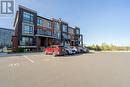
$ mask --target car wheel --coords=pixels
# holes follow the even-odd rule
[[[53,52],[53,56],[56,57],[56,53]]]
[[[67,50],[66,49],[66,54],[69,55],[69,51]]]
[[[45,50],[45,55],[47,55],[47,52]]]

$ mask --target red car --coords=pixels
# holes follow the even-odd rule
[[[63,46],[57,45],[52,45],[52,46],[45,48],[44,51],[45,55],[51,54],[55,56],[60,55],[64,55],[65,54],[65,50]]]

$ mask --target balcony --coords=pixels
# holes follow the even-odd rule
[[[49,30],[37,29],[36,37],[37,36],[48,37],[55,38],[55,35]]]

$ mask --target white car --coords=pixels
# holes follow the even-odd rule
[[[75,54],[75,52],[71,47],[67,46],[64,47],[65,49],[66,54],[70,55]]]
[[[79,52],[78,51],[76,47],[74,46],[71,47],[71,48],[75,54]]]
[[[89,53],[89,49],[85,47],[81,47],[81,52],[84,53]]]

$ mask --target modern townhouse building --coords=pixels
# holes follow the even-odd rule
[[[38,15],[36,11],[25,7],[20,5],[19,8],[19,9],[16,14],[15,20],[14,22],[15,34],[12,39],[13,45],[13,49],[15,50],[19,48],[22,48],[32,50],[37,50],[37,51],[44,47],[48,47],[49,46],[58,44],[59,45],[63,45],[68,44],[76,46],[82,45],[82,43],[81,39],[80,39],[82,35],[80,35],[80,29],[76,27],[75,28],[69,27],[68,23],[63,21],[60,18],[59,20],[52,18],[53,19],[48,19],[44,17]]]

